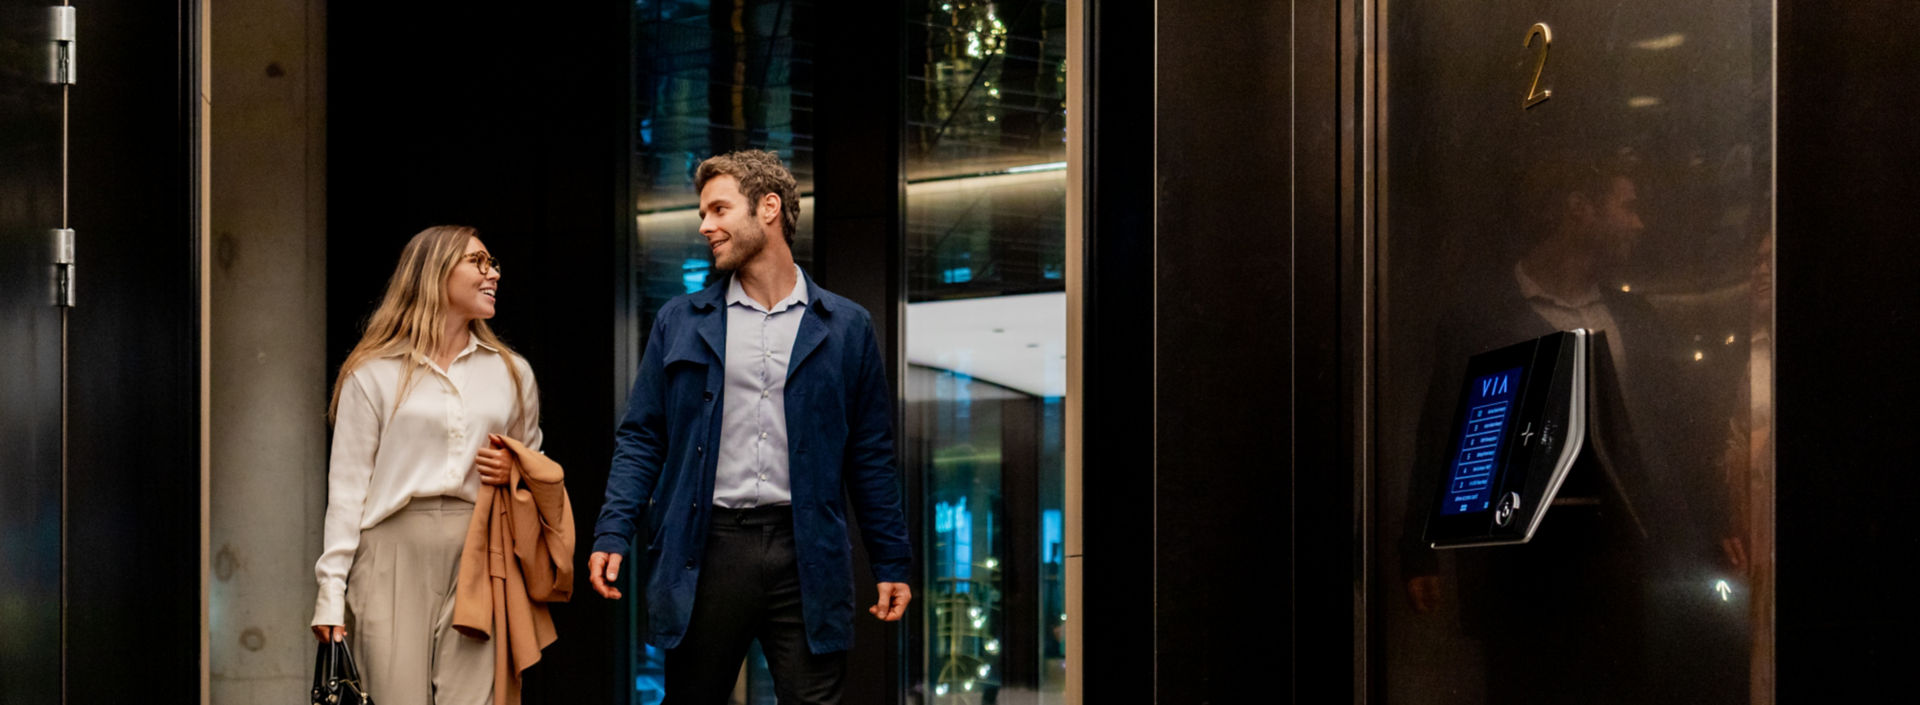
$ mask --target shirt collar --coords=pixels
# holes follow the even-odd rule
[[[499,354],[499,348],[479,340],[478,336],[470,335],[469,343],[452,359],[456,362],[472,353],[477,349],[484,349]],[[425,354],[415,353],[413,357],[417,363],[430,365],[430,361]]]
[[[1547,303],[1569,309],[1577,309],[1592,305],[1598,302],[1600,295],[1597,288],[1593,288],[1575,300],[1565,300],[1545,291],[1543,287],[1527,273],[1523,262],[1515,262],[1514,276],[1523,297],[1529,300]]]
[[[810,295],[806,277],[800,268],[795,264],[796,281],[793,289],[785,298],[779,301],[770,309],[762,309],[759,303],[746,294],[737,273],[730,277],[726,298],[727,305],[743,305],[758,310],[765,310],[770,313],[778,313],[793,305],[806,305],[810,303]]]

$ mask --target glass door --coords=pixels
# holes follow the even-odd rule
[[[0,702],[56,702],[62,699],[62,588],[64,412],[63,401],[65,309],[58,305],[55,229],[65,228],[65,86],[53,82],[54,35],[48,3],[0,0],[0,165],[0,268],[0,361],[0,446],[8,449],[0,463],[0,567],[0,649]]]

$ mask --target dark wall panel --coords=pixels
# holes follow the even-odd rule
[[[1156,120],[1155,359],[1156,634],[1158,703],[1238,702],[1245,696],[1285,693],[1277,666],[1290,662],[1293,590],[1289,575],[1293,363],[1295,355],[1292,239],[1291,62],[1289,43],[1273,40],[1291,34],[1291,8],[1283,3],[1257,6],[1223,0],[1161,4],[1157,18]]]
[[[1778,693],[1780,702],[1874,701],[1912,688],[1902,673],[1920,652],[1911,636],[1920,625],[1910,604],[1910,562],[1920,551],[1920,536],[1908,518],[1920,500],[1920,476],[1911,471],[1920,446],[1911,351],[1920,345],[1920,301],[1912,277],[1920,268],[1920,217],[1908,202],[1920,188],[1920,139],[1911,128],[1920,100],[1909,79],[1920,72],[1920,55],[1904,43],[1884,40],[1886,28],[1920,25],[1920,7],[1910,3],[1828,4],[1794,1],[1779,3],[1777,322]]]
[[[545,451],[566,467],[579,537],[589,537],[603,497],[614,423],[616,297],[621,293],[612,269],[634,227],[627,208],[625,142],[628,4],[582,1],[525,13],[479,10],[469,3],[333,4],[329,10],[329,128],[328,339],[330,376],[353,345],[407,239],[424,227],[446,223],[472,224],[502,265],[501,295],[494,329],[530,360],[541,388]],[[554,607],[559,640],[527,677],[528,702],[624,702],[627,693],[624,610],[592,593],[581,574],[572,602]],[[591,541],[581,539],[575,565],[584,567]]]

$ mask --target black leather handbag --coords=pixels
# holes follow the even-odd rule
[[[329,640],[319,645],[316,656],[311,701],[313,705],[374,705],[374,699],[365,689],[346,642]]]

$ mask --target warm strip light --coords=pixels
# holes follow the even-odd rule
[[[1067,163],[1063,161],[1059,162],[1054,162],[1012,167],[1004,171],[1009,174],[1047,171],[1058,171],[1067,169]]]

